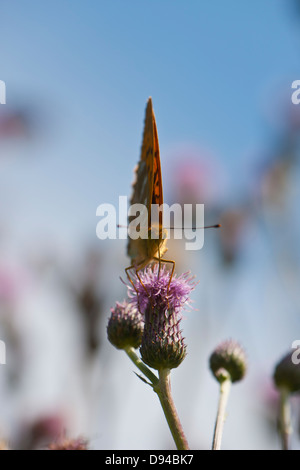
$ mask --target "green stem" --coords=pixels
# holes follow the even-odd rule
[[[289,436],[291,433],[291,413],[290,408],[289,397],[290,393],[288,389],[284,387],[280,387],[280,418],[279,416],[280,424],[279,422],[281,438],[282,446],[282,450],[289,450]]]
[[[170,369],[163,369],[159,371],[159,380],[157,377],[144,363],[137,354],[134,348],[129,347],[124,349],[126,353],[132,361],[138,368],[150,381],[153,386],[153,389],[158,396],[172,435],[178,450],[188,450],[189,447],[186,439],[171,395],[170,378]]]
[[[161,369],[159,372],[159,381],[158,386],[154,389],[158,396],[175,443],[178,450],[188,450],[189,448],[188,443],[184,434],[175,406],[171,393],[170,378],[170,369]]]
[[[223,432],[224,424],[226,417],[226,408],[228,400],[230,390],[231,386],[231,381],[229,375],[220,385],[220,391],[218,409],[215,427],[213,441],[212,450],[220,450]]]
[[[126,353],[132,361],[138,368],[150,381],[153,386],[156,386],[159,382],[158,378],[157,377],[144,363],[137,354],[134,348],[132,347],[128,347],[124,349]]]

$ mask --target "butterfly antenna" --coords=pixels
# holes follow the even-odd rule
[[[215,225],[211,225],[199,227],[171,227],[167,228],[170,230],[187,229],[193,230],[204,229],[216,228],[220,228],[221,226],[221,224],[213,224]],[[125,225],[117,224],[117,228],[128,228],[128,225]]]
[[[195,230],[202,229],[219,228],[221,227],[221,224],[213,224],[215,225],[211,225],[199,227],[169,227],[170,230],[186,229]]]

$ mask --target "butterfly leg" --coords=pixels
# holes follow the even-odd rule
[[[130,269],[135,269],[135,273],[139,281],[143,287],[149,298],[151,303],[151,297],[147,289],[139,275],[138,272],[141,269],[136,268],[135,264],[131,266],[127,267],[125,270],[127,277],[135,291],[137,295],[138,305],[138,310],[141,312],[139,301],[139,297],[138,292],[130,276],[128,271],[132,270]]]
[[[133,288],[136,292],[138,294],[137,290],[128,272],[129,271],[134,268],[136,267],[132,265],[133,266],[130,266],[126,268],[125,267],[125,272],[129,281],[131,284]]]
[[[158,249],[158,257],[157,259],[159,264],[158,273],[158,280],[159,278],[161,267],[161,260],[160,249]]]
[[[167,294],[168,294],[171,281],[174,273],[175,267],[175,261],[171,260],[161,259],[160,257],[158,258],[155,257],[154,259],[158,261],[160,266],[162,262],[164,263],[168,263],[172,264],[172,268],[169,281],[168,284],[167,290]],[[168,303],[168,309],[169,307],[169,301]],[[160,270],[160,267],[159,268]]]
[[[139,299],[138,292],[129,274],[129,271],[134,268],[136,267],[133,265],[131,266],[130,266],[126,268],[125,269],[126,274],[128,279],[136,293],[137,297],[138,305],[138,310],[140,311]]]
[[[140,272],[141,268],[136,268],[136,269],[135,273],[138,279],[145,291],[149,299],[150,304],[152,309],[153,309],[153,304],[151,296],[148,291],[146,287],[142,281],[142,280],[139,275],[138,272],[139,270]],[[140,308],[139,309],[140,311]]]
[[[168,285],[168,289],[169,291],[170,284],[174,273],[175,267],[175,261],[173,260],[168,260],[156,257],[154,259],[158,261],[160,266],[161,266],[161,263],[168,263],[172,264],[172,268],[170,277]],[[160,267],[159,268],[160,270]]]

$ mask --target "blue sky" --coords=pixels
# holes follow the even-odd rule
[[[90,231],[97,205],[103,202],[116,202],[118,194],[129,194],[133,168],[139,156],[145,104],[148,96],[152,95],[158,126],[165,188],[169,185],[168,169],[172,166],[172,150],[177,146],[188,144],[201,148],[209,149],[228,174],[229,186],[233,192],[247,176],[250,159],[260,152],[265,132],[264,113],[267,100],[275,99],[279,84],[288,92],[291,82],[299,75],[297,24],[291,17],[291,3],[271,0],[246,2],[152,1],[59,1],[43,2],[30,0],[25,2],[11,0],[1,2],[1,78],[7,82],[7,104],[32,106],[46,121],[46,130],[36,145],[30,148],[19,148],[20,154],[28,152],[33,157],[26,162],[27,170],[18,161],[7,164],[5,177],[16,182],[24,204],[33,216],[46,225],[45,211],[51,223],[68,218],[68,226],[79,233],[84,223],[88,225],[86,234]]]

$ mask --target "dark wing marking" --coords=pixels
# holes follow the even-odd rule
[[[158,138],[157,128],[155,118],[153,113],[153,118],[154,140],[154,150],[153,155],[154,153],[153,164],[153,179],[152,200],[152,204],[156,204],[160,205],[163,204],[163,193],[162,178],[161,169],[160,156]],[[162,210],[159,215],[159,223],[162,227]]]

